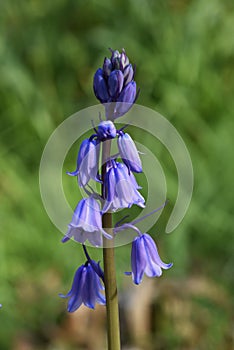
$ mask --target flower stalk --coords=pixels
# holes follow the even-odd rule
[[[116,278],[115,262],[114,251],[114,241],[112,225],[112,213],[103,213],[102,220],[102,226],[108,234],[110,234],[113,238],[110,240],[103,237],[103,251],[104,273],[104,279],[106,299],[107,328],[108,350],[120,350],[120,334],[119,319],[118,296]],[[104,179],[106,174],[107,160],[110,156],[111,146],[111,140],[106,140],[108,141],[103,142],[102,155],[102,178],[104,184]],[[104,200],[104,186],[102,183],[102,195]]]

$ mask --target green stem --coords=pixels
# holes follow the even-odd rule
[[[106,298],[107,322],[107,330],[108,346],[108,350],[120,350],[120,337],[119,318],[118,299],[116,278],[116,274],[114,256],[114,239],[106,239],[104,236],[103,241],[103,249],[104,271],[105,290]],[[102,179],[104,180],[106,172],[106,161],[110,156],[111,144],[111,140],[103,142],[102,155]],[[113,236],[112,221],[112,213],[105,213],[102,217],[102,223],[104,230]],[[103,184],[102,186],[102,197],[103,195]]]

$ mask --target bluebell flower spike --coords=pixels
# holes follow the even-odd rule
[[[100,205],[96,199],[91,196],[87,198],[84,198],[80,201],[75,209],[72,220],[68,226],[68,231],[62,240],[63,244],[73,237],[75,241],[84,244],[87,239],[93,246],[98,247],[102,245],[102,235],[111,240],[112,236],[105,232],[102,226],[102,219]]]
[[[121,132],[118,138],[118,147],[120,155],[124,163],[125,163],[129,170],[138,173],[142,172],[142,166],[138,151],[136,147],[134,142],[129,134]]]
[[[149,277],[158,277],[162,275],[162,269],[170,269],[173,265],[172,263],[166,264],[162,261],[158,253],[157,247],[154,241],[151,236],[146,233],[135,238],[132,244],[131,258],[132,272],[132,279],[135,284],[140,284],[142,281],[144,273]]]
[[[100,268],[99,264],[92,260],[92,262],[87,261],[86,263],[78,268],[75,274],[71,289],[66,295],[59,294],[60,297],[65,298],[69,298],[67,309],[70,312],[74,312],[80,307],[82,303],[86,306],[90,308],[94,309],[96,303],[103,305],[105,305],[106,301],[104,296],[100,291],[105,289],[101,282],[100,278],[93,267],[95,265],[97,269],[101,269]]]

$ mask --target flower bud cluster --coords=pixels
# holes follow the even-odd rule
[[[115,51],[111,50],[112,53],[111,58],[105,58],[102,68],[99,68],[96,72],[94,76],[93,85],[94,92],[96,97],[102,104],[106,104],[106,113],[109,119],[115,119],[125,114],[131,107],[135,101],[137,94],[136,87],[136,83],[134,80],[134,70],[124,50],[124,48],[120,54],[116,49]],[[114,107],[110,105],[110,103],[115,104]]]

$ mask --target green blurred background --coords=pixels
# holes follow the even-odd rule
[[[89,322],[93,322],[100,338],[105,325],[103,309],[80,311],[73,315],[66,314],[66,304],[58,296],[58,292],[66,292],[70,286],[74,271],[84,260],[81,247],[73,242],[63,245],[59,242],[62,236],[49,220],[41,202],[38,181],[38,172],[41,155],[48,137],[61,122],[76,111],[97,103],[92,90],[93,73],[102,63],[104,56],[109,55],[108,46],[117,49],[125,48],[129,57],[137,66],[136,81],[141,90],[137,103],[153,108],[168,118],[181,134],[190,152],[194,168],[195,181],[192,203],[182,224],[170,236],[163,233],[171,209],[169,204],[157,226],[157,238],[163,261],[174,261],[174,267],[154,282],[150,303],[150,328],[142,337],[131,329],[131,321],[123,335],[123,347],[134,346],[138,349],[232,349],[234,345],[232,308],[234,280],[233,236],[233,148],[232,139],[234,100],[234,3],[230,0],[162,0],[158,1],[148,0],[69,0],[40,1],[36,0],[0,1],[0,111],[1,115],[0,150],[0,241],[0,302],[4,305],[0,311],[0,350],[79,349],[99,349],[89,333]],[[123,276],[122,272],[128,270],[130,247],[117,248],[118,281],[122,297],[121,320],[124,325],[129,304],[124,289],[137,293],[128,286],[129,278]],[[173,205],[177,189],[176,169],[166,150],[158,152],[154,149],[163,167],[167,179],[168,195]],[[76,183],[70,178],[65,180],[66,191],[73,205],[77,200]],[[73,169],[76,149],[69,156],[66,165]],[[101,259],[101,252],[91,249],[92,256]],[[133,309],[141,303],[138,298]],[[87,328],[82,328],[87,320]],[[81,327],[82,335],[77,331]]]

